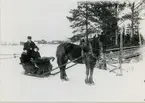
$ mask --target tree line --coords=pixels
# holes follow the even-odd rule
[[[145,0],[142,0],[141,3],[137,4],[135,4],[135,2],[131,3],[121,2],[106,1],[90,2],[78,2],[77,8],[69,10],[70,16],[67,16],[67,18],[70,22],[71,24],[70,26],[73,30],[74,36],[70,37],[70,40],[73,42],[80,40],[83,37],[87,35],[89,36],[93,34],[97,35],[101,35],[103,34],[105,35],[107,39],[107,43],[109,47],[115,47],[119,46],[120,34],[123,33],[123,46],[127,46],[138,45],[140,40],[142,44],[144,41],[142,34],[140,34],[139,29],[139,21],[143,19],[140,16],[140,12],[141,8],[145,6]],[[121,24],[125,21],[128,21],[126,20],[130,21],[125,28],[125,30],[122,30],[122,28]],[[122,13],[127,9],[128,9],[132,12],[124,14]]]

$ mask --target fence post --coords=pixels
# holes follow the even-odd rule
[[[107,70],[106,60],[106,56],[104,52],[103,53],[103,66],[104,70]]]
[[[123,45],[123,33],[125,33],[125,26],[123,26],[123,30],[121,34],[120,32],[120,45],[119,58],[119,69],[120,73],[116,75],[118,76],[122,76],[123,75],[122,70],[122,59]]]
[[[107,70],[106,60],[106,56],[104,50],[103,45],[100,41],[100,48],[101,46],[100,55],[101,53],[100,58],[102,60],[99,60],[99,69],[102,69]]]

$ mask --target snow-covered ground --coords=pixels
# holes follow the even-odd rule
[[[67,72],[70,81],[66,82],[62,82],[59,78],[59,75],[47,77],[48,78],[40,78],[27,76],[22,74],[24,70],[23,69],[21,65],[19,65],[19,58],[15,58],[11,59],[0,59],[0,101],[93,101],[100,102],[98,101],[105,102],[118,101],[125,102],[123,101],[130,102],[132,101],[137,102],[141,102],[145,101],[145,81],[144,83],[145,77],[145,59],[144,59],[138,63],[127,64],[123,64],[123,69],[128,70],[130,70],[128,72],[124,71],[123,72],[123,76],[117,76],[113,73],[95,68],[94,75],[94,77],[95,85],[91,86],[89,86],[84,83],[85,75],[85,66],[81,64],[80,64],[69,69]],[[57,45],[39,45],[41,54],[43,56],[55,56],[56,49]],[[19,53],[23,52],[22,51],[22,46],[5,46],[0,49],[1,53],[0,54]],[[53,66],[55,67],[57,66],[56,61],[52,62]],[[128,69],[131,67],[135,68],[133,70],[133,71]],[[113,67],[109,67],[110,69]],[[141,50],[144,51],[145,49]]]

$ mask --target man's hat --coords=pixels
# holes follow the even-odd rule
[[[27,39],[32,39],[32,37],[30,36],[28,36]]]

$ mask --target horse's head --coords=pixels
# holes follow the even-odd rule
[[[102,52],[105,53],[106,49],[107,42],[108,42],[106,37],[103,33],[103,35],[99,35],[98,37],[99,39],[100,47],[102,48]]]
[[[94,36],[90,41],[92,48],[93,53],[97,56],[101,55],[100,54],[100,52],[105,52],[105,41],[106,43],[105,38],[104,36],[97,36],[99,37]]]

